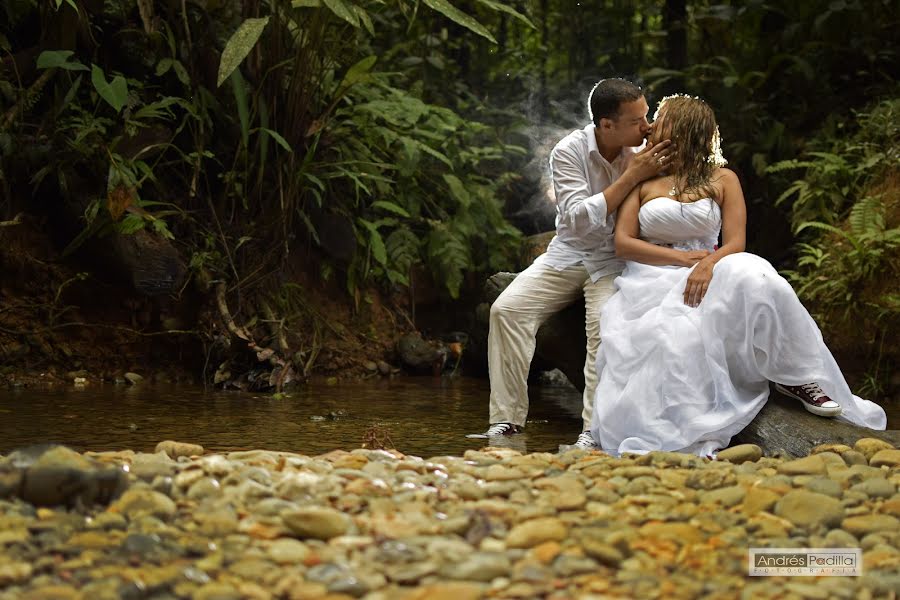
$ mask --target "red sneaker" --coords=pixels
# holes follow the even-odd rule
[[[813,382],[797,386],[792,386],[775,383],[775,388],[783,394],[801,401],[805,409],[814,414],[825,417],[832,417],[840,415],[842,411],[841,405],[829,398],[817,383]]]

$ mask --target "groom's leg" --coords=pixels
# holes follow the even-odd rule
[[[535,349],[535,334],[544,321],[576,300],[582,293],[586,271],[583,266],[571,267],[562,271],[540,264],[534,264],[519,274],[494,302],[491,308],[488,342],[488,360],[490,384],[490,423],[508,422],[524,427],[528,411],[527,377]]]
[[[614,280],[619,274],[618,273],[602,277],[596,282],[592,282],[589,277],[584,284],[585,308],[585,324],[587,340],[586,348],[587,352],[584,369],[585,385],[583,397],[583,431],[590,431],[593,405],[595,400],[595,392],[599,379],[596,369],[596,357],[601,341],[600,318],[605,302],[615,293]]]

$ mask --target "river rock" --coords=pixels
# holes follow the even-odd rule
[[[716,458],[736,464],[740,464],[746,462],[757,462],[762,456],[762,449],[758,446],[754,444],[743,444],[727,448],[717,453]]]
[[[281,564],[300,564],[310,555],[310,548],[305,544],[297,540],[288,538],[274,540],[268,548],[268,556],[275,562]]]
[[[854,449],[862,454],[870,461],[879,451],[886,450],[892,450],[894,449],[893,445],[883,440],[875,438],[861,438],[854,445]]]
[[[844,509],[839,500],[822,494],[801,490],[796,490],[788,493],[778,501],[775,507],[775,514],[789,521],[797,526],[813,530],[821,525],[834,526],[840,523],[844,515]]]
[[[148,515],[161,518],[168,518],[173,516],[176,511],[175,503],[168,497],[158,492],[147,489],[137,488],[126,491],[110,508],[111,511],[118,512],[132,520]]]
[[[868,514],[864,515],[848,517],[841,522],[841,528],[858,537],[873,533],[883,533],[894,532],[900,529],[900,519],[889,515]]]
[[[26,562],[13,561],[0,563],[0,586],[6,586],[21,583],[27,581],[31,576],[33,570],[32,565]]]
[[[823,477],[814,477],[805,483],[805,488],[810,491],[826,495],[835,498],[841,498],[843,491],[842,486],[836,481]]]
[[[875,467],[880,467],[884,466],[891,467],[895,467],[900,466],[900,449],[881,449],[872,455],[869,461],[869,465]]]
[[[827,472],[826,464],[820,455],[813,455],[783,463],[777,469],[779,473],[785,474],[790,476],[803,475],[825,475]]]
[[[709,491],[700,496],[702,504],[719,504],[725,507],[732,507],[742,502],[746,495],[746,491],[743,486],[736,485]]]
[[[453,562],[444,564],[440,571],[441,575],[450,579],[485,582],[510,574],[511,562],[505,554],[492,552],[476,552],[459,562]]]
[[[521,523],[512,528],[506,538],[506,545],[511,548],[531,548],[545,542],[552,541],[560,542],[566,539],[568,532],[568,528],[561,520],[552,517],[535,519]]]
[[[176,459],[180,457],[185,457],[198,456],[204,454],[204,449],[201,445],[170,440],[165,440],[158,443],[155,448],[156,453],[163,452],[171,458]]]
[[[859,540],[852,534],[842,529],[832,529],[825,537],[825,543],[826,547],[846,548],[852,548],[859,547]]]
[[[133,475],[145,481],[152,481],[158,477],[172,477],[175,473],[177,469],[177,464],[167,454],[163,453],[150,454],[148,453],[139,453],[133,457],[130,470]]]
[[[18,472],[1,477],[5,493],[14,493],[35,506],[89,506],[93,504],[106,504],[120,495],[128,487],[128,478],[122,466],[108,466],[96,460],[88,458],[66,447],[57,445],[38,445],[15,451],[0,465],[0,473]]]
[[[423,586],[412,591],[403,597],[403,600],[481,600],[484,596],[484,589],[482,585],[466,582],[444,582]]]
[[[872,478],[859,483],[851,487],[851,491],[861,492],[872,498],[882,498],[887,499],[894,495],[897,489],[893,482],[886,479]]]
[[[851,449],[840,453],[841,458],[842,458],[847,466],[860,465],[867,465],[868,462],[865,456],[861,453],[855,450]]]
[[[300,508],[282,513],[282,520],[290,531],[302,538],[309,538],[327,540],[347,533],[351,527],[351,520],[344,514],[336,510],[325,507],[302,507]]]

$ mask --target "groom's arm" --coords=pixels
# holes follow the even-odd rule
[[[634,155],[624,173],[598,194],[591,194],[589,179],[582,160],[577,151],[561,143],[552,151],[550,159],[551,173],[559,216],[558,228],[567,230],[576,237],[582,237],[591,232],[607,225],[607,218],[617,211],[630,192],[643,181],[658,174],[670,157],[669,139],[654,146],[650,144]]]

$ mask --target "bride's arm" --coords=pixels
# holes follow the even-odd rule
[[[653,244],[639,238],[639,227],[638,214],[640,207],[640,185],[632,190],[620,206],[617,213],[615,231],[615,248],[617,256],[629,260],[654,265],[692,266],[710,253],[704,250],[692,251],[682,251]]]
[[[736,174],[729,169],[721,168],[718,172],[722,186],[722,199],[721,206],[723,243],[716,251],[699,261],[689,277],[687,281],[684,293],[685,304],[697,307],[705,294],[712,278],[714,265],[725,256],[744,251],[746,239],[746,206],[740,182]]]

